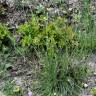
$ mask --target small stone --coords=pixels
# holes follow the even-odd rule
[[[89,85],[85,83],[83,86],[85,87],[83,88],[87,88],[88,86]]]
[[[54,93],[54,96],[56,96],[56,93]]]
[[[69,8],[69,11],[72,11],[73,9],[74,8]]]

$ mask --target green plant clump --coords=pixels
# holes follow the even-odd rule
[[[3,91],[6,95],[7,96],[23,96],[21,87],[14,84],[11,80],[10,78],[9,81],[8,79],[5,83],[5,87],[4,85]]]
[[[96,87],[95,87],[91,89],[91,92],[93,96],[96,96]]]
[[[0,16],[5,14],[6,10],[0,3]]]
[[[0,47],[1,49],[4,45],[5,42],[6,44],[5,40],[6,38],[10,38],[10,33],[8,29],[5,25],[0,23]],[[8,42],[8,41],[7,40],[7,42]]]
[[[72,64],[71,60],[69,58],[71,57],[66,53],[62,54],[62,55],[58,53],[58,54],[53,53],[51,54],[47,53],[39,60],[41,60],[43,68],[42,69],[40,73],[38,78],[40,83],[38,83],[38,86],[36,90],[38,92],[40,92],[41,96],[79,96],[79,92],[82,91],[84,80],[87,79],[88,71],[86,66],[87,65],[83,63],[77,64]]]
[[[26,47],[32,46],[41,48],[45,48],[44,47],[49,50],[49,49],[60,48],[71,47],[71,48],[75,46],[78,46],[78,42],[76,42],[75,38],[76,36],[74,32],[72,27],[71,26],[67,26],[65,23],[65,18],[57,17],[59,18],[57,18],[53,21],[48,22],[46,19],[46,17],[43,17],[43,19],[41,18],[39,18],[35,16],[33,16],[30,22],[26,23],[25,24],[20,26],[17,32],[22,36],[22,39],[20,43],[23,47],[24,47],[28,46]],[[44,24],[41,23],[43,22]]]

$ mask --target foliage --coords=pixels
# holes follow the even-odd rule
[[[45,9],[43,5],[41,4],[39,4],[36,8],[37,11],[35,12],[38,14],[42,13],[46,10],[43,9]]]
[[[15,7],[18,11],[19,10],[23,9],[22,2],[24,0],[14,0]]]
[[[9,75],[8,71],[13,68],[13,64],[12,66],[11,62],[9,62],[9,60],[10,54],[5,54],[2,52],[0,52],[0,77],[3,78],[7,76],[8,75]]]
[[[79,96],[78,94],[82,89],[83,85],[82,85],[87,76],[88,71],[86,66],[87,65],[83,63],[73,64],[74,62],[71,61],[70,58],[67,53],[63,53],[62,56],[60,52],[60,54],[55,53],[57,54],[52,53],[52,54],[47,53],[39,59],[41,60],[40,62],[42,65],[43,66],[40,73],[38,79],[39,77],[39,82],[41,82],[37,85],[39,85],[36,90],[38,90],[40,92],[41,96],[54,96],[55,93],[56,95],[57,96]]]
[[[30,22],[26,23],[25,24],[20,26],[18,30],[18,33],[22,35],[21,45],[26,47],[27,46],[32,46],[30,45],[37,47],[37,46],[43,48],[41,47],[46,47],[47,49],[51,48],[49,49],[53,48],[54,49],[56,47],[61,48],[65,48],[63,47],[69,46],[73,47],[74,46],[78,46],[78,45],[75,39],[75,33],[74,33],[72,28],[71,26],[67,26],[65,23],[65,18],[57,17],[59,18],[57,18],[53,21],[48,22],[46,18],[46,17],[39,18],[35,16],[33,16]],[[46,25],[44,25],[40,22],[42,22]]]
[[[2,48],[4,44],[4,43],[9,42],[4,39],[9,38],[10,38],[10,33],[8,29],[5,25],[0,23],[0,48]]]
[[[33,16],[31,22],[25,23],[25,24],[20,26],[18,32],[18,33],[23,35],[23,37],[21,38],[23,38],[21,42],[22,46],[31,46],[29,45],[33,44],[33,40],[36,35],[37,37],[37,35],[39,32],[39,23],[35,17],[36,16]]]
[[[24,96],[22,95],[22,91],[21,87],[14,84],[11,79],[10,79],[6,81],[5,84],[4,89],[3,87],[3,92],[8,96]]]
[[[89,33],[85,34],[87,33],[83,34],[80,34],[76,37],[78,37],[79,46],[78,47],[82,49],[83,49],[84,52],[84,50],[90,52],[96,50],[96,33],[94,33],[95,31],[91,34]],[[77,32],[77,34],[78,34],[78,33]]]
[[[6,14],[5,13],[6,9],[0,4],[0,15]]]
[[[96,87],[95,87],[91,89],[91,94],[92,92],[93,96],[96,96]]]
[[[76,32],[77,40],[79,44],[78,48],[79,46],[79,49],[83,49],[83,51],[93,52],[91,51],[96,50],[96,41],[95,37],[96,39],[96,34],[95,29],[96,31],[96,26],[95,22],[92,17],[92,13],[90,11],[90,0],[84,0],[83,2],[83,6],[84,6],[81,12],[79,13],[80,17],[79,19],[80,19],[79,23],[77,27],[75,27]]]
[[[79,24],[71,26],[67,25],[66,20],[66,18],[62,17],[57,17],[49,20],[50,17],[42,16],[41,14],[46,11],[43,5],[41,4],[37,6],[36,11],[36,15],[32,15],[32,19],[24,24],[19,26],[19,28],[17,31],[17,35],[20,35],[20,39],[21,41],[17,45],[25,51],[34,48],[39,49],[42,55],[38,60],[37,62],[40,60],[41,67],[39,71],[39,74],[35,74],[38,75],[38,82],[37,88],[38,89],[34,90],[39,92],[41,96],[78,96],[78,94],[82,89],[84,81],[87,77],[88,70],[86,64],[82,62],[79,61],[81,61],[81,57],[83,58],[86,51],[91,51],[96,49],[96,34],[95,29],[96,31],[96,25],[95,25],[89,10],[89,1],[91,0],[83,0],[84,5],[84,9],[77,14],[73,14],[74,18]],[[5,82],[4,90],[3,90],[7,95],[8,96],[22,96],[22,92],[19,86],[14,85],[11,81],[7,81],[9,82]],[[0,23],[0,45],[1,49],[3,46],[3,50],[6,51],[6,47],[5,45],[6,41],[9,41],[10,35],[8,28],[4,25]],[[0,76],[4,75],[4,73],[9,67],[13,67],[9,64],[5,64],[5,61],[3,65],[3,62],[0,66]],[[15,0],[16,8],[19,10],[23,9],[24,5],[23,7],[22,1],[28,1],[26,0]],[[4,14],[5,13],[5,9],[0,5],[0,14]],[[52,0],[57,3],[55,4],[60,4],[66,0]],[[74,62],[76,63],[75,65],[72,59],[76,59],[79,58],[78,62]],[[95,94],[96,89],[92,89],[93,94]],[[43,54],[41,50],[45,49]],[[40,14],[39,17],[37,17],[37,14]],[[36,57],[36,61],[38,59],[37,58],[38,54]],[[69,50],[71,54],[69,56]],[[22,55],[24,58],[25,61],[25,57]],[[31,1],[35,2],[35,0]],[[75,29],[75,31],[72,30]],[[63,53],[58,53],[61,52]]]
[[[8,36],[9,32],[6,26],[1,24],[0,22],[0,40],[4,39],[5,36]]]

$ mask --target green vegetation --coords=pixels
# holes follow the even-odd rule
[[[78,22],[76,23],[78,24],[70,25],[68,23],[68,18],[58,16],[49,20],[50,17],[46,14],[46,10],[45,10],[43,5],[39,5],[36,9],[36,13],[34,15],[32,12],[32,16],[31,19],[27,22],[18,26],[20,27],[16,30],[15,35],[17,35],[21,37],[18,43],[17,40],[14,35],[12,35],[10,31],[9,32],[8,27],[3,24],[0,23],[0,45],[1,53],[5,56],[10,53],[8,53],[10,49],[10,48],[15,49],[11,51],[13,52],[15,56],[18,49],[19,51],[20,55],[24,54],[24,60],[27,56],[31,58],[33,55],[31,54],[35,54],[37,62],[38,62],[38,66],[40,66],[40,70],[37,70],[36,75],[36,80],[38,81],[34,88],[32,88],[33,92],[36,93],[41,94],[38,96],[79,96],[79,93],[82,92],[83,85],[85,81],[86,81],[89,74],[89,69],[86,63],[86,59],[89,54],[96,50],[96,34],[95,29],[96,31],[96,26],[93,19],[89,9],[89,4],[91,3],[87,0],[84,0],[83,4],[84,6],[83,10],[81,11],[77,14],[74,14],[78,17],[74,17],[73,20]],[[12,80],[7,80],[3,89],[3,91],[6,95],[7,96],[24,96],[23,93],[22,87],[17,85],[12,82],[13,79],[12,77]],[[8,68],[12,68],[11,64],[7,63],[7,59],[6,62],[0,61],[1,65],[0,66],[0,77],[3,77],[5,73],[9,71]],[[92,94],[96,95],[95,89],[92,89]],[[18,4],[17,8],[21,8],[23,6]],[[59,3],[63,1],[64,0],[58,0]],[[0,10],[0,15],[4,12]],[[19,48],[24,50],[22,54],[22,50],[19,50]],[[22,4],[22,0],[18,3]],[[27,61],[30,62],[29,58]],[[39,12],[41,14],[38,16]],[[45,12],[44,14],[41,12]],[[2,7],[1,5],[0,8]]]
[[[84,80],[84,78],[87,79],[88,71],[86,65],[87,64],[82,63],[80,64],[76,63],[78,64],[73,64],[72,59],[71,61],[72,57],[71,56],[71,60],[69,55],[68,57],[68,53],[59,54],[58,52],[57,54],[51,53],[52,54],[46,53],[43,57],[42,55],[41,62],[43,67],[41,71],[41,74],[39,76],[39,80],[40,84],[36,83],[39,85],[39,89],[38,86],[36,90],[40,92],[42,95],[40,96],[54,96],[55,93],[56,95],[57,96],[78,96],[78,94],[81,90],[82,91],[83,84]]]
[[[23,96],[22,92],[23,92],[20,86],[13,85],[15,84],[10,81],[12,80],[8,80],[5,84],[3,91],[7,96]]]
[[[96,87],[95,87],[91,89],[91,94],[92,92],[93,96],[96,96]]]
[[[0,4],[0,16],[4,15],[6,13],[6,9]]]
[[[7,39],[8,41],[10,37],[10,33],[8,29],[5,25],[0,23],[0,51],[3,47],[7,47],[4,45],[8,45],[7,42],[8,42]]]
[[[21,45],[25,47],[34,46],[41,48],[47,47],[45,48],[49,49],[53,49],[51,48],[55,49],[57,47],[63,49],[64,47],[68,47],[69,45],[69,47],[78,46],[78,42],[75,39],[76,37],[74,32],[73,31],[71,26],[67,26],[64,22],[65,22],[65,18],[63,18],[59,17],[54,20],[55,21],[51,21],[47,23],[45,24],[47,25],[43,25],[43,27],[41,30],[42,25],[40,24],[43,24],[38,22],[40,21],[44,23],[47,22],[46,19],[46,17],[42,17],[38,19],[36,16],[33,16],[31,21],[20,26],[17,32],[21,35],[23,36],[21,41]]]

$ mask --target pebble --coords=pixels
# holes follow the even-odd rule
[[[94,72],[94,76],[96,76],[96,72]]]
[[[83,88],[87,88],[88,86],[89,85],[85,83],[83,86],[85,87]]]

